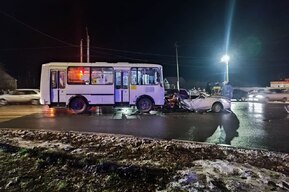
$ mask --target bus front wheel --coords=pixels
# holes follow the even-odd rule
[[[87,109],[87,105],[86,101],[83,98],[77,97],[73,99],[72,99],[69,105],[70,108],[74,113],[79,114],[84,113]]]
[[[153,104],[151,100],[152,99],[146,98],[148,97],[143,97],[142,99],[141,97],[137,103],[137,109],[140,110],[138,111],[142,113],[146,113],[148,112],[152,109],[153,105]]]

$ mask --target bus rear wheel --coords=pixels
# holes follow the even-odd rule
[[[83,98],[77,97],[73,99],[72,99],[69,105],[70,108],[74,113],[79,114],[84,113],[87,109],[87,105],[86,101]]]
[[[153,105],[153,104],[151,100],[152,99],[146,98],[148,97],[143,97],[142,99],[141,97],[137,103],[137,109],[140,110],[138,111],[142,113],[146,113],[148,112],[152,109]]]

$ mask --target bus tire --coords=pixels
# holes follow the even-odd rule
[[[84,98],[78,97],[76,97],[72,99],[69,104],[69,107],[74,113],[79,114],[86,112],[88,106],[87,103]]]
[[[146,113],[150,111],[153,107],[153,103],[151,99],[147,97],[143,97],[139,99],[137,103],[137,110],[138,108],[139,112],[144,113]]]

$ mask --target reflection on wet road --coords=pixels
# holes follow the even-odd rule
[[[114,113],[109,112],[109,110],[101,110],[98,108],[93,109],[91,113],[79,115],[75,115],[64,109],[51,109],[46,106],[28,106],[22,105],[4,106],[0,107],[0,128],[10,128],[33,129],[67,131],[77,131],[131,135],[141,137],[150,137],[164,139],[175,139],[225,144],[239,147],[252,148],[262,148],[276,151],[289,152],[289,146],[288,142],[289,134],[289,115],[284,108],[284,104],[278,103],[268,104],[240,102],[233,102],[232,107],[232,113],[195,113],[183,112],[169,113],[139,114],[126,110],[119,109]]]

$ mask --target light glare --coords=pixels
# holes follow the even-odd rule
[[[228,62],[230,59],[231,58],[227,55],[225,55],[221,58],[221,62],[228,63]]]

